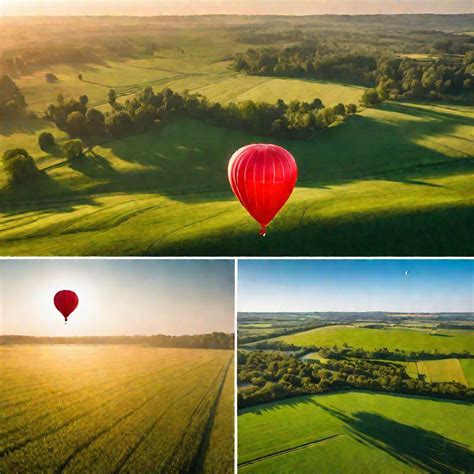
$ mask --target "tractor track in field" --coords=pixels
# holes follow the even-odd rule
[[[217,394],[211,407],[209,415],[199,446],[197,455],[191,465],[191,472],[197,472],[199,473],[204,472],[204,464],[206,455],[208,451],[211,436],[218,406],[221,400],[223,391],[230,367],[233,361],[233,357],[231,357],[225,368],[225,369]]]
[[[166,416],[168,412],[178,404],[182,399],[187,397],[191,393],[196,389],[193,387],[185,393],[180,396],[175,398],[173,403],[165,409],[163,413],[150,425],[140,437],[134,445],[129,449],[125,455],[116,465],[111,472],[114,474],[120,473],[123,468],[133,455],[153,431],[160,421]]]
[[[70,464],[71,462],[76,456],[89,447],[98,439],[109,432],[124,420],[129,418],[155,399],[165,388],[160,389],[162,390],[157,390],[155,394],[147,399],[137,407],[129,411],[117,419],[110,425],[96,433],[75,449],[61,464],[55,471],[56,474],[62,473]],[[156,425],[160,419],[177,403],[173,403],[156,421]],[[190,393],[191,393],[194,388],[193,388],[184,395],[178,398],[175,398],[175,401],[179,401]],[[139,444],[147,437],[140,438]]]
[[[51,379],[46,381],[29,386],[22,386],[20,391],[12,391],[2,395],[2,396],[7,395],[8,397],[21,395],[40,390],[44,387],[52,383]],[[118,379],[107,382],[103,382],[99,384],[93,383],[87,384],[80,388],[81,391],[90,387],[94,387],[119,383],[141,377],[151,372],[141,372],[140,374],[126,375]],[[74,393],[78,391],[77,389],[70,389],[68,386],[63,388],[59,388],[48,393],[48,395],[56,395],[61,394],[66,395],[70,393]],[[0,405],[0,410],[28,403],[30,399],[26,400],[22,400],[18,402],[8,403]],[[179,362],[179,358],[171,358],[166,360],[167,363]],[[139,369],[141,364],[136,364]],[[117,365],[117,369],[121,366]],[[35,396],[34,392],[31,396]]]
[[[143,373],[137,376],[127,376],[117,380],[109,384],[104,383],[100,384],[93,384],[86,386],[81,389],[81,392],[86,391],[90,388],[94,387],[95,389],[104,387],[105,385],[107,390],[111,390],[118,386],[128,385],[144,378],[148,378],[152,375],[156,375],[162,371],[154,371],[149,373]],[[48,400],[42,399],[40,402],[36,403],[32,406],[28,406],[25,410],[13,414],[1,420],[2,422],[9,421],[30,412],[33,409],[37,410],[44,404],[49,407]],[[68,410],[76,405],[93,400],[102,395],[96,391],[92,396],[89,392],[73,402],[64,407],[64,410]],[[28,424],[35,423],[49,416],[55,412],[49,411],[33,419],[28,420]],[[55,396],[67,396],[71,393],[75,393],[75,390],[69,390],[65,392],[61,390],[55,393]],[[6,435],[19,429],[15,427],[4,433]],[[174,366],[168,366],[164,371]]]
[[[382,171],[363,174],[356,174],[347,177],[331,179],[323,181],[315,181],[314,179],[306,180],[299,179],[297,184],[305,186],[315,185],[320,186],[336,185],[343,183],[349,183],[356,180],[367,180],[393,176],[401,173],[414,172],[430,169],[457,168],[466,165],[474,168],[474,157],[468,157],[464,158],[457,158],[451,161],[444,161],[406,166]],[[202,190],[202,187],[190,189],[186,188],[171,192],[171,188],[163,189],[152,187],[147,187],[134,190],[134,192],[143,194],[150,193],[155,193],[160,195],[173,196],[203,195],[211,193],[216,194],[228,194],[230,191],[226,188],[221,187]],[[54,210],[54,205],[60,203],[71,203],[72,199],[79,197],[85,199],[83,204],[87,204],[87,200],[103,196],[112,196],[123,195],[125,191],[114,191],[110,192],[104,191],[102,192],[93,192],[89,194],[81,192],[68,198],[58,200],[52,197],[44,201],[52,205],[48,209]],[[6,206],[6,210],[15,209],[23,206],[26,204],[21,202]],[[69,163],[64,161],[42,169],[44,171],[57,166],[64,166]],[[26,210],[25,213],[30,212],[35,212],[35,209],[31,210]]]
[[[188,224],[186,224],[164,235],[148,244],[145,250],[144,255],[150,255],[154,246],[159,243],[165,240],[169,237],[185,229],[209,220],[211,220],[224,214],[228,213],[228,210],[225,210],[211,216],[208,216]]]
[[[134,445],[129,449],[125,455],[117,464],[111,472],[116,473],[120,472],[123,467],[126,463],[151,433],[157,425],[166,415],[169,411],[179,403],[182,399],[186,397],[196,389],[193,387],[185,393],[175,398],[170,406],[165,408],[164,412],[154,421],[140,437]],[[89,447],[98,439],[105,434],[109,432],[122,421],[135,413],[149,402],[156,398],[156,395],[165,389],[164,387],[162,390],[158,390],[156,394],[148,398],[144,403],[134,410],[127,416],[123,416],[112,425],[93,436],[86,441],[73,452],[61,465],[56,472],[59,473],[64,471],[70,464],[73,459],[81,452]],[[209,363],[209,361],[207,361],[191,369],[180,375],[180,377],[201,368]]]
[[[172,465],[175,458],[181,449],[185,448],[185,442],[186,436],[190,433],[192,424],[194,420],[196,414],[202,405],[208,400],[211,393],[217,382],[224,372],[224,380],[228,366],[225,362],[216,375],[213,381],[198,402],[191,413],[187,424],[179,441],[176,445],[171,455],[168,456],[166,464],[163,468],[164,472],[172,472]],[[194,470],[189,468],[185,472],[195,472]],[[216,397],[219,397],[220,392],[218,391]],[[194,463],[193,459],[190,464],[191,465],[195,464]]]
[[[274,457],[278,457],[296,451],[322,443],[342,436],[344,435],[340,433],[309,442],[290,448],[279,451],[263,456],[256,458],[252,460],[243,462],[238,464],[239,468],[254,464]]]
[[[50,435],[75,422],[90,415],[91,414],[101,409],[107,405],[121,398],[126,394],[140,389],[148,385],[155,383],[154,379],[140,385],[140,386],[131,388],[125,392],[120,394],[105,401],[92,410],[88,412],[68,420],[55,427],[49,429],[35,436],[29,438],[9,447],[4,448],[0,450],[0,459],[4,458],[7,455],[20,449],[33,442]],[[191,369],[182,374],[186,375],[188,373],[198,369],[208,364],[209,360]]]
[[[42,380],[41,382],[34,382],[29,385],[20,385],[11,390],[1,393],[0,397],[7,397],[23,395],[32,392],[37,391],[50,384],[55,382],[55,379],[51,380],[51,376],[56,376],[58,381],[63,379],[63,370],[59,370],[54,372],[50,372],[48,375],[49,379],[46,381]],[[7,402],[0,404],[0,410],[9,407],[23,403],[23,399],[22,401],[11,403]],[[59,388],[49,393],[58,393],[67,390],[67,388]],[[112,371],[122,367],[118,364],[114,366],[109,367],[108,370]],[[166,362],[171,362],[180,359],[176,358],[171,358],[166,360]],[[121,378],[120,380],[125,380],[131,376],[128,375]],[[83,387],[93,386],[95,384],[90,384]],[[136,367],[141,367],[139,363]],[[88,375],[85,371],[83,375]],[[70,390],[68,393],[73,391]]]
[[[153,383],[155,381],[150,381],[135,388],[132,388],[127,391],[105,401],[90,411],[70,419],[35,436],[33,436],[15,444],[15,445],[0,450],[0,459],[26,446],[31,443],[48,436],[82,419],[112,403],[121,398],[126,394],[142,388],[146,385]]]

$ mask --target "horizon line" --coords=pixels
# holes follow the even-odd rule
[[[291,311],[287,310],[288,311],[238,311],[238,314],[246,313],[263,314],[283,314],[294,313],[298,314],[317,313],[387,313],[408,314],[406,315],[415,314],[470,314],[474,315],[474,311],[413,311],[405,312],[407,311],[387,310],[358,310],[348,311],[326,310],[295,311]]]
[[[108,18],[116,18],[120,17],[129,18],[149,18],[172,17],[188,18],[193,17],[219,16],[232,17],[313,17],[334,16],[347,17],[370,16],[396,16],[419,15],[445,16],[452,15],[474,15],[474,11],[470,12],[459,12],[445,13],[423,12],[387,13],[325,13],[303,14],[260,14],[222,13],[178,14],[167,14],[139,15],[117,14],[90,14],[76,15],[58,14],[59,15],[51,14],[45,15],[41,14],[33,15],[15,15],[3,14],[0,18],[59,18],[63,17],[78,18],[89,18],[93,17]]]

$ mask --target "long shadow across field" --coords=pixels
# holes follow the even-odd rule
[[[182,202],[206,202],[205,191],[228,191],[227,172],[227,163],[233,152],[250,141],[259,142],[274,141],[289,149],[295,155],[299,169],[299,186],[330,190],[330,186],[342,182],[348,183],[369,178],[384,179],[417,185],[438,186],[427,182],[422,177],[433,176],[427,165],[459,161],[460,157],[453,159],[439,151],[422,146],[415,141],[433,133],[449,136],[461,121],[474,125],[473,119],[405,104],[389,103],[380,108],[405,115],[428,116],[430,120],[418,121],[409,128],[403,120],[387,122],[364,115],[350,116],[344,124],[323,131],[310,140],[275,140],[221,127],[207,125],[195,120],[174,121],[157,130],[120,139],[109,140],[101,145],[123,161],[136,164],[145,169],[129,172],[115,171],[114,164],[97,154],[64,166],[70,166],[93,180],[84,194],[119,192],[133,193],[147,191],[156,192]],[[50,199],[54,191],[52,187],[38,188],[35,198],[40,204],[42,197]],[[436,170],[435,175],[443,176],[443,169]],[[420,172],[417,176],[405,176],[415,171]],[[472,155],[466,155],[462,161],[473,159]],[[14,200],[19,205],[21,196],[16,196]],[[230,194],[222,199],[233,198]]]
[[[433,209],[389,213],[347,215],[340,219],[314,219],[305,223],[304,209],[301,210],[301,219],[292,219],[292,224],[285,227],[278,221],[271,225],[266,238],[259,237],[257,223],[253,231],[246,226],[243,230],[240,224],[249,222],[247,217],[235,222],[235,228],[225,228],[220,232],[216,231],[211,234],[194,236],[192,240],[184,240],[179,243],[166,242],[166,235],[161,235],[159,244],[150,246],[142,255],[196,255],[223,256],[232,255],[259,256],[263,255],[272,256],[384,256],[389,255],[412,256],[465,256],[474,254],[472,235],[474,227],[474,205],[471,201],[471,205],[443,206]]]
[[[399,122],[387,122],[362,115],[348,118],[345,124],[325,130],[310,140],[275,140],[221,127],[207,125],[194,120],[175,121],[158,130],[117,140],[110,140],[102,145],[123,161],[146,167],[145,171],[99,175],[109,180],[92,185],[91,192],[96,193],[120,191],[134,192],[155,187],[157,192],[183,202],[196,202],[195,188],[228,191],[227,166],[229,158],[236,149],[250,142],[263,142],[274,141],[290,150],[296,158],[299,169],[299,185],[316,188],[329,189],[330,185],[343,181],[347,183],[369,178],[384,179],[417,185],[438,186],[417,178],[433,176],[427,166],[473,160],[473,155],[460,156],[460,151],[456,150],[457,158],[452,158],[440,151],[420,145],[416,141],[431,134],[449,135],[460,122],[451,114],[429,111],[437,119],[417,122],[413,127],[407,127],[403,120]],[[404,105],[387,105],[406,114],[421,108]],[[434,175],[443,176],[442,167],[435,171]],[[409,177],[404,174],[418,172],[420,176]],[[190,192],[180,192],[188,187]],[[93,177],[93,169],[88,176]]]
[[[373,446],[386,452],[405,464],[415,468],[432,472],[471,472],[474,468],[474,453],[466,446],[436,433],[419,427],[407,425],[375,413],[367,412],[357,412],[349,416],[342,412],[320,404],[313,399],[309,400],[344,423],[352,434],[361,442],[369,446]]]

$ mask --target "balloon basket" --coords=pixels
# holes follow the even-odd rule
[[[266,235],[266,227],[264,226],[262,226],[259,232],[260,236],[265,237]]]

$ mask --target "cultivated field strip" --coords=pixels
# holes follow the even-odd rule
[[[198,472],[211,472],[214,474],[224,474],[229,472],[233,472],[234,465],[232,456],[223,457],[221,453],[225,453],[229,445],[234,446],[234,359],[228,366],[226,377],[223,385],[221,394],[218,400],[214,415],[212,418],[212,425],[209,430],[208,437],[207,434],[204,440],[206,445],[203,450],[205,454],[202,464],[198,465]]]
[[[90,387],[85,390],[80,392],[80,397],[71,397],[66,395],[66,402],[62,398],[62,393],[53,403],[53,398],[46,398],[46,402],[41,406],[28,407],[16,416],[7,420],[2,427],[2,433],[7,436],[10,443],[20,438],[28,437],[30,432],[37,433],[39,429],[48,430],[56,423],[60,423],[56,415],[60,414],[61,425],[66,423],[69,418],[76,419],[84,413],[85,407],[99,408],[98,404],[100,400],[100,407],[106,406],[109,401],[115,400],[125,393],[137,390],[153,383],[155,375],[166,376],[182,365],[178,363],[165,369],[148,372],[137,377],[132,377],[126,382],[122,380],[110,385],[98,384],[91,393]],[[121,388],[117,396],[116,388]]]
[[[182,472],[182,465],[190,466],[194,462],[207,426],[212,407],[219,403],[217,399],[231,366],[232,351],[145,348],[135,346],[109,347],[105,346],[57,347],[51,346],[37,347],[38,354],[44,352],[47,356],[34,359],[35,348],[17,347],[2,348],[9,381],[8,402],[1,396],[0,401],[5,405],[14,401],[16,390],[24,397],[24,404],[2,410],[5,421],[1,429],[0,472],[92,472],[135,472],[168,468],[167,472]],[[73,355],[70,366],[59,354],[66,355],[70,349]],[[227,458],[232,459],[233,445],[226,446]],[[35,395],[27,397],[27,388],[22,388],[22,384],[29,386]],[[33,385],[28,375],[38,375]],[[15,363],[18,376],[16,382],[14,375]],[[84,369],[81,375],[81,362]]]

